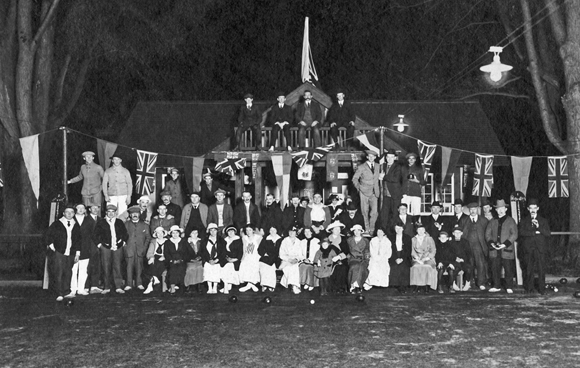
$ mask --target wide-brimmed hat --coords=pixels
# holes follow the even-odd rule
[[[163,227],[159,226],[153,231],[153,237],[158,237],[156,236],[157,232],[158,231],[162,231],[164,237],[167,236],[168,232]]]
[[[390,155],[395,155],[396,157],[397,153],[395,149],[384,149],[385,154],[387,155],[392,154]]]
[[[172,227],[171,225],[169,232],[172,233],[174,231],[179,231],[182,235],[184,231],[181,227],[178,226],[180,225],[173,225]]]
[[[332,223],[328,225],[326,231],[329,232],[334,228],[339,227],[342,229],[346,226],[341,222],[338,220],[337,220]]]
[[[207,225],[207,229],[206,229],[209,233],[209,230],[214,229],[218,229],[218,225],[214,223],[210,223]]]
[[[504,199],[499,199],[496,201],[496,205],[495,203],[494,208],[505,207],[507,208],[507,205]]]
[[[350,231],[361,230],[359,231],[364,231],[364,229],[360,224],[357,224],[353,225],[353,227],[351,227]]]

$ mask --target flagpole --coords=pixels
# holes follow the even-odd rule
[[[68,189],[67,180],[68,182],[67,175],[67,168],[68,164],[67,157],[67,131],[66,127],[60,127],[60,128],[63,132],[63,178],[62,176],[63,184],[63,191],[65,199],[65,201],[68,201]]]
[[[380,126],[380,144],[379,161],[381,157],[382,156],[384,152],[384,129],[386,129],[382,126]],[[379,186],[380,190],[379,195],[379,202],[377,208],[378,206],[379,211],[381,210],[383,201],[383,187],[382,182],[383,181],[379,180]],[[383,165],[379,165],[379,174],[383,174]]]

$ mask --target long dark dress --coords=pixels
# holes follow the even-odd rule
[[[329,235],[329,239],[331,244],[334,248],[337,255],[341,256],[341,260],[337,262],[335,266],[334,271],[330,277],[331,290],[337,292],[343,291],[347,291],[349,287],[348,280],[349,267],[347,258],[346,258],[349,253],[349,248],[345,237],[340,236],[340,240],[334,239],[332,235]]]
[[[170,239],[166,241],[165,256],[169,263],[169,269],[168,276],[169,284],[175,285],[184,283],[184,281],[187,263],[191,258],[192,255],[190,251],[191,248],[185,238],[181,238],[177,245]]]
[[[406,234],[402,234],[402,250],[398,252],[396,244],[396,234],[388,237],[392,244],[392,255],[389,261],[390,267],[391,268],[390,272],[389,285],[397,287],[400,286],[406,286],[410,285],[410,271],[411,263],[412,243],[412,239]],[[403,262],[399,264],[396,263],[396,259],[402,258]]]

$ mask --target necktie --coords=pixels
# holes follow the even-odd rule
[[[475,218],[472,217],[471,219],[473,224],[474,223],[475,225],[476,220],[475,222]]]
[[[161,243],[160,245],[159,243],[156,251],[156,254],[161,255],[163,254],[163,251]]]
[[[371,171],[374,175],[374,166],[372,163],[370,167],[371,169]]]
[[[70,227],[70,221],[67,221],[67,227]]]
[[[310,102],[306,102],[306,106],[309,107]]]
[[[343,105],[342,101],[341,103],[340,101],[339,106],[342,107]]]
[[[386,173],[387,172],[388,173],[390,169],[391,165],[387,165]]]
[[[216,246],[215,243],[212,242],[212,248],[210,256],[211,259],[215,259],[217,254]]]

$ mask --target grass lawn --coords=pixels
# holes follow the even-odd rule
[[[474,291],[458,294],[400,295],[389,289],[365,291],[366,300],[358,303],[353,296],[319,297],[316,291],[295,296],[285,289],[269,294],[274,302],[265,305],[262,293],[235,293],[239,299],[237,303],[230,303],[227,296],[189,294],[144,296],[136,291],[122,295],[93,295],[75,298],[73,306],[57,303],[49,292],[30,287],[0,287],[0,366],[13,367],[371,367],[556,367],[580,367],[580,300],[571,296],[577,285],[567,285],[545,296],[529,296],[519,293],[511,295]]]

